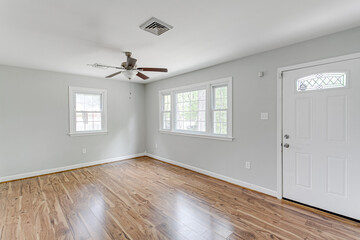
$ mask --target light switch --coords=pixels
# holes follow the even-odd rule
[[[261,120],[268,120],[268,113],[261,113]]]

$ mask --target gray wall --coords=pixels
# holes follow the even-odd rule
[[[0,66],[0,176],[4,177],[12,175],[94,161],[140,153],[145,151],[144,85],[132,84],[133,98],[129,101],[129,83],[120,81],[100,79],[66,74],[25,69],[13,67]],[[76,86],[107,89],[108,93],[108,135],[69,137],[68,86]],[[87,154],[82,153],[82,147],[87,147]]]
[[[276,72],[278,67],[347,54],[360,52],[360,28],[358,28],[241,59],[146,85],[133,84],[133,100],[128,100],[129,83],[124,82],[12,67],[0,66],[0,176],[4,177],[29,172],[124,156],[138,153],[147,152],[186,164],[273,190],[276,190]],[[158,132],[158,91],[164,89],[212,80],[233,75],[233,134],[235,140],[230,142],[164,134]],[[69,137],[68,102],[68,85],[85,87],[104,88],[108,90],[108,134],[104,135],[73,137]],[[260,121],[260,112],[269,112],[270,120]],[[252,161],[252,170],[245,170],[245,161]],[[265,71],[265,77],[257,78],[257,71]],[[82,147],[87,147],[87,154],[82,154]]]
[[[147,122],[146,129],[146,148],[149,153],[223,175],[276,191],[276,132],[277,68],[290,65],[353,53],[360,52],[360,28],[347,31],[252,56],[168,79],[147,84],[145,90],[146,95],[145,100]],[[222,78],[222,77],[233,76],[233,134],[235,140],[231,142],[172,135],[159,133],[158,91],[165,89]],[[269,112],[269,121],[260,121],[260,112]],[[251,170],[245,169],[245,161],[251,161],[252,165]],[[261,78],[256,77],[259,71],[265,71],[265,77]]]

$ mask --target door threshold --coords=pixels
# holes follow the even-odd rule
[[[289,199],[285,198],[281,199],[289,203],[290,204],[297,206],[310,211],[317,213],[319,212],[322,213],[328,217],[333,218],[337,220],[344,221],[348,222],[349,221],[353,222],[354,225],[359,226],[360,222],[360,220],[349,217],[339,214],[329,211],[319,208],[309,205],[299,202]]]

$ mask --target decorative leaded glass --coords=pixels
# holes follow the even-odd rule
[[[304,77],[297,80],[297,90],[298,92],[315,90],[327,89],[336,88],[341,88],[346,86],[346,73],[318,73],[320,74],[316,74]]]

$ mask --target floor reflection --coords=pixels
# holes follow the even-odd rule
[[[233,226],[229,223],[228,219],[223,216],[219,216],[211,212],[211,206],[203,207],[205,206],[198,207],[191,198],[182,193],[177,193],[175,199],[175,203],[176,219],[178,222],[179,228],[182,234],[186,236],[200,236],[206,239],[215,239],[221,236],[227,238],[231,234],[233,230]]]

